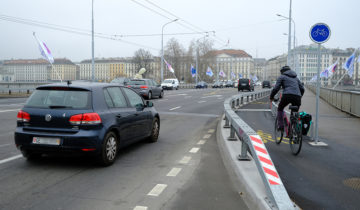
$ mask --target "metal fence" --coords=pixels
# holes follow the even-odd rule
[[[341,110],[342,111],[346,112],[355,116],[360,117],[360,92],[356,91],[336,90],[328,88],[325,88],[321,87],[320,90],[320,97],[328,103]],[[314,93],[316,93],[316,86],[311,85],[307,85],[307,88],[311,90]]]
[[[271,200],[270,207],[274,207],[278,209],[297,209],[297,207],[290,199],[278,173],[260,136],[246,123],[236,114],[234,110],[246,103],[257,100],[264,97],[268,97],[271,91],[272,90],[261,90],[263,91],[239,94],[225,100],[224,104],[225,114],[225,124],[224,128],[230,128],[230,136],[227,140],[237,140],[236,135],[242,142],[241,150],[238,157],[239,161],[244,160],[250,160],[247,154],[249,152],[254,160],[263,182],[268,196]]]

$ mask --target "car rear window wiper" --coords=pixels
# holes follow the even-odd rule
[[[72,106],[68,106],[56,105],[52,105],[48,107],[51,109],[55,109],[62,108],[72,108]]]

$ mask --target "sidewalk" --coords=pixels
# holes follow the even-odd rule
[[[319,137],[321,141],[326,139],[331,145],[331,142],[335,141],[339,143],[339,140],[343,144],[349,147],[356,148],[360,150],[360,141],[358,141],[360,134],[360,119],[343,112],[332,106],[320,98],[319,103]],[[302,99],[302,104],[299,111],[305,111],[311,114],[313,122],[315,122],[316,112],[316,94],[312,93],[309,89],[306,89],[305,93]]]

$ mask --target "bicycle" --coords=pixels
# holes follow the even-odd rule
[[[283,138],[285,133],[286,135],[289,139],[290,148],[292,152],[293,155],[298,155],[300,152],[302,145],[302,126],[299,113],[296,111],[300,107],[296,106],[289,106],[290,111],[291,109],[290,117],[290,121],[287,119],[285,111],[283,114],[284,125],[284,129],[278,129],[278,123],[277,116],[276,116],[274,132],[275,140],[276,144],[280,144]],[[275,101],[275,102],[279,99],[273,101]]]

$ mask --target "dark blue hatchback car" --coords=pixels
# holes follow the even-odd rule
[[[147,139],[151,142],[156,142],[159,136],[160,122],[159,114],[155,109],[150,101],[145,101],[136,92],[129,88],[112,84],[100,83],[83,82],[71,84],[60,83],[41,86],[37,88],[27,101],[23,108],[18,112],[17,119],[17,127],[15,133],[15,141],[17,148],[21,150],[23,156],[29,159],[39,157],[43,154],[57,152],[64,153],[69,152],[95,155],[103,165],[110,165],[115,161],[119,148],[129,144],[140,140]]]

